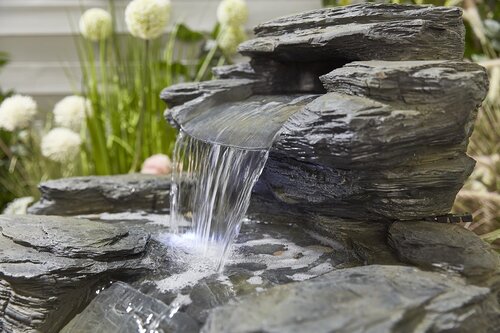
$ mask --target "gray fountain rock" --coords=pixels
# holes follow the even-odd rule
[[[128,211],[169,212],[170,177],[136,174],[126,174],[128,175],[76,177],[48,181],[40,184],[41,200],[28,209],[30,214],[47,215],[65,215],[65,216]]]
[[[446,331],[461,332],[492,332],[496,330],[499,320],[493,314],[489,314],[482,308],[498,303],[490,289],[467,285],[462,279],[431,272],[425,272],[415,268],[398,266],[383,266],[374,265],[337,270],[309,281],[275,287],[260,294],[250,296],[216,309],[212,312],[202,330],[203,333],[281,332],[442,332]]]
[[[477,235],[461,226],[428,222],[417,221],[413,222],[394,222],[389,229],[388,239],[391,246],[397,253],[401,260],[407,263],[423,267],[439,267],[460,272],[467,276],[478,276],[485,277],[500,270],[500,256],[492,250],[489,245],[481,240]]]
[[[189,91],[189,103],[178,104],[186,98],[179,98],[165,115],[171,122],[199,140],[239,146],[250,149],[271,147],[268,161],[254,191],[250,212],[278,215],[316,214],[373,221],[412,220],[449,213],[456,194],[473,169],[474,161],[466,155],[466,148],[478,107],[487,94],[488,82],[485,69],[476,64],[460,61],[463,53],[463,26],[460,8],[405,6],[381,4],[360,4],[346,7],[323,9],[277,19],[257,26],[255,39],[241,45],[242,53],[252,57],[250,63],[216,68],[214,72],[219,79],[200,88],[198,92]],[[269,96],[285,94],[310,96],[309,102],[296,109],[287,120],[277,120],[271,112],[259,112],[258,122],[246,119],[247,110],[240,112],[232,106],[260,99],[273,99]],[[234,139],[235,135],[220,135],[220,118],[213,115],[224,114],[224,132],[235,133],[256,127],[264,140],[259,146]],[[162,95],[167,102],[186,88],[173,86],[164,90]],[[238,81],[244,82],[240,88],[245,94],[238,94]],[[227,101],[215,96],[230,96]]]
[[[123,278],[148,271],[156,266],[144,257],[150,236],[139,228],[129,228],[86,220],[53,216],[15,216],[1,215],[0,220],[0,328],[6,332],[27,332],[32,331],[55,332],[91,299],[93,290],[98,284],[107,283],[115,274]]]
[[[194,320],[184,313],[173,313],[171,319],[169,316],[169,306],[158,300],[142,293],[122,282],[114,282],[111,287],[101,292],[88,306],[60,331],[62,333],[92,333],[96,332],[117,333],[130,333],[145,332],[149,327],[151,331],[156,323],[162,328],[164,332],[175,332],[194,333],[199,332],[199,326]]]
[[[276,19],[259,25],[254,30],[256,38],[242,43],[239,48],[241,54],[255,58],[264,57],[284,61],[312,62],[331,59],[358,60],[416,60],[439,59],[461,59],[463,54],[464,30],[461,15],[461,9],[454,7],[425,7],[379,4],[358,4],[352,6],[320,9]]]
[[[398,62],[370,61],[352,63],[321,77],[330,92],[319,97],[291,116],[283,126],[273,146],[257,192],[270,200],[275,199],[299,210],[355,218],[409,220],[449,213],[456,194],[472,171],[475,162],[466,155],[466,147],[478,106],[487,93],[487,77],[484,68],[473,63],[442,61],[424,61]]]

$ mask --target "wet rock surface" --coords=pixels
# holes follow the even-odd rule
[[[151,324],[161,326],[165,332],[180,332],[191,333],[198,332],[199,328],[196,322],[183,313],[178,313],[169,318],[169,308],[165,303],[141,293],[125,283],[119,282],[115,282],[108,289],[101,291],[97,297],[91,302],[83,312],[79,314],[61,330],[61,333],[71,333],[78,332],[82,333],[101,332],[108,332],[135,333],[143,331],[148,328]]]
[[[495,298],[488,288],[467,286],[462,279],[449,277],[409,267],[372,265],[338,270],[304,282],[279,286],[257,295],[253,295],[214,310],[208,319],[202,332],[392,332],[411,332],[415,331],[430,332],[452,331],[456,332],[487,331],[493,329],[495,324],[488,321],[490,318],[480,309]]]
[[[389,244],[394,248],[401,260],[417,266],[428,266],[442,267],[460,272],[468,276],[484,276],[496,272],[500,267],[500,257],[484,242],[472,232],[458,225],[451,225],[418,221],[416,222],[394,222],[389,229]]]
[[[381,327],[383,331],[410,331],[416,327],[426,327],[427,331],[439,331],[447,327],[459,332],[470,329],[487,331],[485,323],[498,324],[500,309],[495,296],[500,292],[500,276],[495,269],[499,258],[475,235],[454,225],[425,222],[381,222],[348,220],[316,215],[300,223],[284,223],[271,217],[267,220],[245,220],[223,273],[216,273],[214,258],[200,256],[190,237],[168,234],[168,228],[158,216],[123,212],[112,214],[94,214],[93,218],[107,220],[102,222],[66,217],[42,216],[1,216],[0,221],[0,303],[1,307],[0,326],[5,332],[30,331],[55,331],[67,324],[62,332],[127,332],[140,327],[151,328],[155,319],[162,318],[158,327],[168,332],[214,331],[249,332],[255,330],[289,332],[318,330],[335,327],[344,332],[367,331]],[[446,259],[445,255],[453,259],[450,265],[433,265],[438,257]],[[470,277],[479,268],[482,273],[481,279],[466,281],[458,276]],[[279,298],[284,301],[274,310],[259,311],[274,303]],[[249,310],[238,323],[233,322],[248,305]],[[402,265],[416,265],[435,272],[426,272]],[[251,326],[266,322],[270,326]],[[300,306],[288,306],[298,300]],[[473,268],[457,270],[455,266]],[[472,319],[465,320],[473,310]]]
[[[133,211],[160,212],[168,212],[169,207],[170,177],[135,174],[98,177],[91,176],[85,177],[66,178],[44,182],[39,186],[42,197],[39,202],[29,208],[29,214],[52,215],[78,215],[100,213],[109,213],[129,210]]]

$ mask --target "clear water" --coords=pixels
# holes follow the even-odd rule
[[[182,232],[187,230],[194,234],[196,246],[203,256],[211,258],[217,258],[217,269],[221,270],[227,257],[231,245],[238,233],[244,216],[249,205],[252,188],[260,175],[268,157],[268,149],[258,149],[250,150],[204,142],[192,137],[181,131],[178,136],[174,150],[171,195],[171,227],[174,232]],[[184,229],[184,225],[191,226]]]

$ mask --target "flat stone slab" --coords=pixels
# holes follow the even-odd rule
[[[414,108],[432,110],[431,105],[440,108],[448,108],[451,112],[454,107],[458,107],[460,111],[476,108],[480,103],[488,89],[488,78],[484,67],[472,62],[446,60],[436,61],[386,61],[375,60],[371,61],[358,61],[352,62],[321,76],[320,79],[327,90],[344,94],[362,96],[399,105],[410,106]]]
[[[84,219],[77,219],[54,216],[39,216],[21,215],[14,218],[0,216],[2,236],[10,239],[15,243],[34,249],[40,252],[47,252],[60,257],[75,258],[91,258],[100,259],[104,258],[108,260],[115,257],[118,259],[143,253],[150,235],[137,228],[128,229],[123,227],[110,224],[92,222]]]
[[[388,240],[390,245],[396,252],[401,260],[410,264],[426,267],[441,267],[446,269],[460,272],[468,276],[486,276],[498,271],[500,267],[500,256],[492,250],[490,246],[484,242],[474,233],[458,225],[444,224],[419,221],[415,222],[394,222],[389,229]]]
[[[109,281],[114,274],[123,278],[155,268],[155,264],[144,258],[150,236],[138,228],[113,225],[81,219],[50,216],[16,216],[0,215],[0,327],[7,332],[42,331],[56,331],[90,300],[91,291],[97,284]]]
[[[136,174],[129,174],[125,175],[105,176],[96,176],[65,178],[44,182],[39,185],[42,199],[28,209],[30,214],[47,215],[62,215],[66,216],[129,211],[168,212],[169,208],[170,185],[171,181],[169,176],[160,176]]]
[[[244,55],[254,57],[264,57],[287,61],[307,62],[342,59],[347,62],[357,60],[421,60],[444,59],[462,59],[464,47],[464,29],[461,9],[454,7],[444,7],[380,4],[357,4],[351,6],[321,9],[284,17],[261,24],[254,29],[256,38],[240,44],[239,51]]]
[[[207,333],[214,332],[319,332],[411,332],[415,331],[434,332],[449,330],[456,332],[487,331],[494,328],[495,322],[489,323],[490,318],[486,312],[481,311],[481,307],[494,298],[489,289],[466,285],[463,280],[421,270],[409,267],[374,265],[337,270],[308,281],[275,287],[263,293],[246,297],[213,310],[202,330]]]

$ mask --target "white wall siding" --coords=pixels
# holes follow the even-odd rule
[[[10,53],[11,62],[0,74],[0,86],[5,89],[14,89],[18,92],[35,96],[43,106],[50,104],[59,97],[71,93],[72,89],[66,71],[78,74],[78,58],[75,48],[74,35],[77,23],[83,8],[99,7],[107,8],[108,0],[0,0],[0,50]],[[216,10],[219,0],[172,0],[171,22],[181,21],[195,29],[209,31],[216,22]],[[321,7],[321,0],[247,0],[249,11],[248,29],[261,22],[277,17]],[[118,17],[122,17],[127,0],[115,0]],[[119,31],[125,31],[123,21],[117,22]]]

